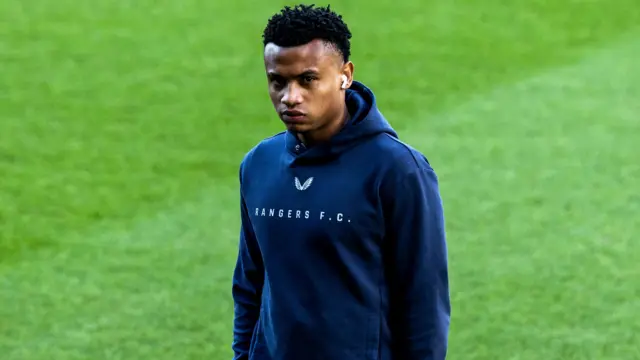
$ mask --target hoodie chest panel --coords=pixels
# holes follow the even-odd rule
[[[376,242],[382,237],[383,231],[374,173],[354,173],[352,168],[345,165],[335,164],[330,166],[319,166],[293,169],[285,168],[269,174],[264,174],[259,186],[254,186],[246,200],[255,232],[265,256],[275,251],[279,253],[282,247],[298,247],[302,250],[311,250],[315,247],[326,247],[329,241],[335,246],[356,250],[372,246],[372,241]]]

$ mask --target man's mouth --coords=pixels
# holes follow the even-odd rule
[[[284,121],[287,122],[298,122],[303,121],[306,115],[303,112],[295,110],[287,110],[282,112],[282,116]]]

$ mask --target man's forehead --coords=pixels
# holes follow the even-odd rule
[[[320,40],[316,40],[303,45],[291,47],[284,47],[271,43],[267,44],[264,49],[265,65],[270,68],[285,66],[318,67],[326,66],[336,61],[338,57],[335,50],[331,46]]]

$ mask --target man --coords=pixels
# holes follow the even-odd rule
[[[270,98],[287,130],[264,140],[248,152],[240,167],[241,218],[242,222],[238,257],[233,279],[233,296],[235,308],[233,350],[236,360],[444,360],[446,354],[450,313],[447,255],[442,205],[435,173],[423,155],[402,142],[377,108],[373,91],[353,79],[354,65],[349,59],[351,33],[341,17],[328,8],[300,5],[293,8],[287,7],[270,19],[264,31],[264,60]]]

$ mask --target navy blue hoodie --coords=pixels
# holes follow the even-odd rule
[[[307,149],[292,133],[283,132],[262,141],[246,155],[240,166],[241,216],[242,223],[238,258],[233,278],[232,292],[235,305],[233,348],[236,360],[444,360],[446,354],[450,313],[447,255],[443,211],[436,174],[424,156],[399,140],[396,133],[378,110],[373,93],[361,83],[354,82],[345,96],[351,119],[330,141]]]

